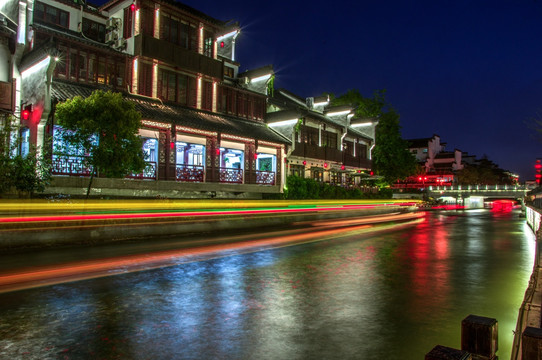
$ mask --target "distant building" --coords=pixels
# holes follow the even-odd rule
[[[462,154],[461,150],[445,151],[446,143],[441,143],[440,137],[436,134],[429,138],[411,139],[407,139],[409,146],[409,150],[416,158],[420,167],[420,173],[398,182],[394,187],[399,188],[423,188],[430,186],[452,185],[455,180],[456,172],[463,169]]]

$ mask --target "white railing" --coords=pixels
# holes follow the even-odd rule
[[[521,185],[457,185],[455,186],[427,186],[428,190],[433,191],[493,191],[524,191],[526,190],[525,186]]]

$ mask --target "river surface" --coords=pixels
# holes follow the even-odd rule
[[[494,213],[487,210],[429,212],[424,220],[415,224],[373,233],[362,231],[311,243],[232,255],[160,268],[0,294],[0,359],[403,359],[422,359],[436,344],[460,348],[461,321],[470,314],[495,318],[499,321],[499,359],[509,359],[517,316],[532,269],[534,258],[534,237],[518,212]]]

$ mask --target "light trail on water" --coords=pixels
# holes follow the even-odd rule
[[[267,234],[263,237],[254,238],[253,234],[242,236],[217,238],[213,240],[214,244],[134,255],[127,255],[89,261],[80,261],[39,267],[20,269],[16,271],[0,273],[0,293],[61,283],[147,270],[155,268],[178,265],[178,264],[265,250],[269,249],[337,238],[360,233],[372,233],[377,231],[386,230],[400,226],[408,226],[423,221],[425,212],[381,215],[350,220],[326,221],[306,223],[313,228],[275,231]],[[392,221],[390,225],[377,227],[372,224]],[[397,224],[392,222],[402,222]]]

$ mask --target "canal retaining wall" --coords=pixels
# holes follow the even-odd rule
[[[387,204],[385,205],[361,207],[353,206],[344,206],[344,208],[326,210],[327,205],[304,210],[294,209],[290,211],[269,210],[265,212],[251,211],[229,214],[224,211],[220,213],[211,211],[202,216],[181,216],[170,209],[154,210],[165,214],[158,216],[151,215],[130,217],[116,217],[107,215],[91,218],[81,215],[68,220],[59,213],[57,218],[54,212],[47,221],[17,222],[0,222],[0,251],[34,249],[58,246],[75,245],[90,245],[102,243],[169,236],[180,236],[193,234],[213,236],[217,234],[226,235],[239,231],[254,229],[280,229],[300,223],[314,222],[333,219],[350,220],[344,226],[367,219],[368,224],[382,221],[378,216],[389,214],[413,214],[418,209],[416,205],[406,204]],[[393,221],[408,221],[409,217],[395,217]],[[77,214],[82,212],[71,210],[70,214]],[[234,203],[230,202],[226,206],[235,207]],[[248,206],[246,201],[241,206]],[[94,210],[94,214],[102,212]],[[135,208],[132,213],[138,213]],[[26,218],[31,214],[25,213]]]
[[[511,357],[511,360],[537,360],[542,359],[542,261],[541,256],[542,230],[540,226],[542,215],[542,209],[528,204],[526,207],[526,217],[527,223],[536,235],[536,246],[533,270],[527,289],[525,293],[524,300],[519,310]]]

